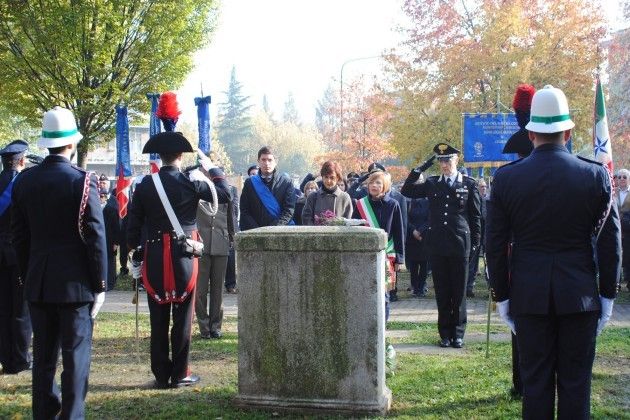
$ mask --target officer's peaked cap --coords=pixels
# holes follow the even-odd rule
[[[23,140],[14,140],[6,146],[0,150],[0,155],[4,156],[5,155],[11,155],[25,152],[28,148],[28,143]]]
[[[447,160],[459,154],[461,151],[451,146],[446,143],[437,143],[433,149],[434,152],[439,160]]]

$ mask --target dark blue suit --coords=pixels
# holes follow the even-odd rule
[[[429,214],[430,226],[424,238],[429,251],[438,308],[438,330],[442,340],[449,340],[463,339],[467,322],[465,294],[467,279],[469,257],[472,248],[480,245],[481,218],[480,197],[476,182],[473,178],[459,174],[451,187],[439,176],[429,176],[424,183],[415,184],[421,173],[414,170],[410,173],[401,190],[402,194],[410,198],[427,198],[429,202]]]
[[[17,261],[10,237],[11,205],[0,216],[0,360],[4,373],[9,374],[17,373],[28,368],[31,361],[29,350],[31,339],[31,324],[27,304],[23,296],[23,285],[18,273]],[[17,171],[7,169],[0,172],[0,195],[4,192],[13,178],[17,175]]]
[[[151,368],[159,386],[166,386],[170,380],[173,385],[190,374],[188,367],[193,305],[198,266],[198,260],[182,255],[181,249],[173,238],[173,229],[151,177],[147,175],[136,187],[128,214],[128,224],[127,237],[131,250],[144,244],[143,281],[149,297],[148,302],[150,311],[151,333]],[[166,194],[175,214],[185,233],[189,236],[198,239],[196,221],[197,208],[200,199],[211,202],[212,198],[209,186],[204,181],[191,181],[174,166],[162,166],[159,176]],[[228,203],[231,199],[228,183],[223,178],[214,178],[219,203]],[[171,310],[173,318],[173,327],[171,331],[172,361],[169,357],[169,327]],[[143,244],[142,228],[146,230],[146,240]],[[170,257],[165,262],[164,255]]]
[[[609,174],[601,164],[571,155],[563,145],[545,144],[536,148],[530,156],[500,168],[496,173],[488,206],[486,238],[487,259],[493,296],[498,302],[510,298],[510,312],[515,321],[523,386],[523,417],[528,418],[553,418],[556,382],[558,391],[558,418],[582,419],[590,416],[590,379],[595,350],[595,333],[600,311],[599,295],[614,299],[619,278],[621,250],[619,216],[615,205],[611,206],[612,188]],[[513,240],[512,255],[508,257],[508,244]],[[603,227],[595,243],[594,239],[603,222]]]
[[[51,418],[60,412],[60,418],[84,418],[84,400],[87,393],[91,351],[93,323],[90,312],[95,293],[106,291],[107,259],[104,223],[95,175],[88,176],[85,171],[72,165],[67,158],[57,155],[50,155],[39,165],[20,173],[14,184],[12,214],[12,237],[21,273],[24,277],[24,293],[30,309],[33,329],[33,416],[37,419]],[[54,378],[60,347],[62,352],[64,370],[61,377],[61,402]]]

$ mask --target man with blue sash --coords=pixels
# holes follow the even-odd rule
[[[293,224],[292,220],[296,198],[292,181],[286,173],[277,173],[276,168],[277,162],[272,151],[267,145],[258,150],[258,159],[259,173],[245,180],[240,202],[241,213],[240,226],[242,231],[260,227]]]
[[[22,140],[15,140],[0,150],[0,157],[2,161],[2,172],[0,172],[0,362],[3,368],[3,374],[15,374],[31,368],[32,364],[29,352],[32,332],[28,307],[23,295],[22,280],[18,272],[17,261],[14,249],[10,239],[10,209],[13,186],[17,174],[25,168],[25,154],[29,144]]]

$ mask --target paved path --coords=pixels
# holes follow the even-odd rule
[[[392,321],[425,322],[437,322],[437,310],[435,298],[404,298],[392,304],[390,319]],[[107,292],[102,312],[127,313],[134,313],[136,307],[132,302],[133,292],[117,291]],[[487,301],[480,299],[469,299],[467,303],[468,323],[485,323],[487,315]],[[610,325],[621,327],[630,327],[630,304],[615,304]],[[237,302],[237,295],[224,293],[224,316],[228,317],[237,316],[238,311]],[[148,314],[147,297],[146,293],[140,293],[139,313]],[[494,324],[500,322],[499,315],[493,312],[491,320]]]

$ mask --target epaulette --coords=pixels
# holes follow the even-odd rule
[[[581,155],[576,155],[578,159],[594,164],[601,165],[599,166],[604,166],[604,164],[602,162],[593,160],[585,157],[579,156]]]
[[[440,178],[440,176],[438,175],[433,175],[435,176],[430,176],[426,178],[427,180],[432,179],[434,179],[435,180]]]
[[[513,161],[507,163],[497,168],[497,172],[504,168],[508,167],[517,163],[521,162],[524,158],[520,158]],[[496,176],[496,171],[495,174]]]

